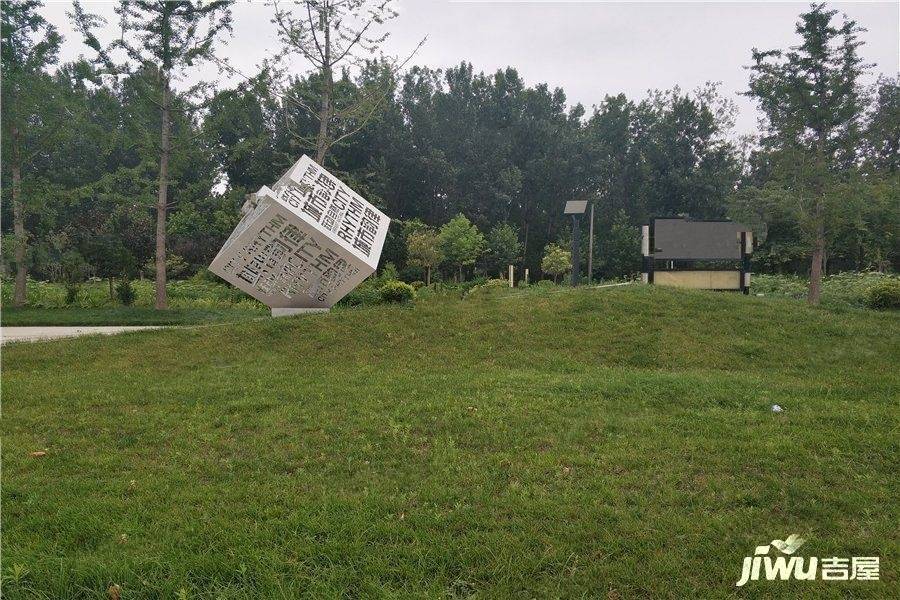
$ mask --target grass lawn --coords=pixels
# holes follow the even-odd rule
[[[263,317],[267,314],[263,312],[230,308],[212,309],[196,309],[186,308],[161,311],[144,307],[112,307],[105,308],[4,308],[0,314],[3,326],[64,326],[89,325],[186,325],[234,321]]]
[[[0,313],[0,322],[3,326],[104,325],[184,325],[234,321],[267,316],[269,312],[264,306],[230,285],[195,277],[191,279],[172,281],[167,286],[170,309],[165,311],[155,311],[153,282],[148,280],[133,282],[136,298],[133,306],[125,307],[110,295],[108,283],[103,281],[91,281],[80,285],[76,302],[66,305],[66,288],[60,283],[30,281],[27,287],[29,307],[23,308],[12,308],[13,286],[12,281],[3,281],[0,287],[3,309]]]
[[[810,308],[791,300],[635,286],[600,290],[482,290],[463,299],[434,296],[412,307],[378,306],[315,316],[7,346],[3,351],[3,598],[106,598],[109,585],[118,584],[125,598],[370,598],[573,598],[896,597],[900,553],[898,395],[900,391],[900,313]],[[736,589],[743,559],[757,546],[795,532],[808,540],[798,556],[881,556],[880,582],[754,582]]]

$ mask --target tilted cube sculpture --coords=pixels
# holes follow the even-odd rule
[[[327,310],[376,270],[390,221],[388,217],[311,159],[305,155],[271,188],[264,186],[244,204],[242,218],[209,267],[211,271],[270,307],[274,316],[296,313]]]

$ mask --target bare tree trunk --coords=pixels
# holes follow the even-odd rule
[[[13,230],[16,240],[16,280],[15,293],[13,297],[13,306],[24,306],[27,301],[26,287],[28,280],[28,268],[25,262],[25,254],[27,250],[28,239],[25,233],[25,208],[22,198],[22,172],[18,164],[12,167],[13,177]]]
[[[816,230],[816,237],[813,250],[810,272],[810,282],[807,300],[808,304],[815,305],[819,304],[821,291],[821,286],[823,274],[823,265],[825,254],[825,247],[824,224],[820,217]],[[821,213],[821,207],[817,207],[817,213]]]
[[[426,285],[430,286],[431,280],[431,267],[429,266],[427,267],[426,268]]]
[[[13,303],[15,307],[23,307],[27,301],[26,291],[27,275],[26,255],[27,251],[27,235],[25,229],[25,217],[24,202],[21,189],[21,170],[19,148],[19,128],[13,127],[11,132],[13,149],[12,148],[13,162],[11,169],[13,182],[12,193],[15,246],[15,253],[14,257],[16,268]]]
[[[163,82],[163,91],[160,162],[159,175],[159,186],[157,208],[156,239],[156,266],[155,289],[156,293],[155,304],[156,309],[168,309],[166,286],[166,224],[169,156],[170,152],[169,110],[170,94],[168,77]]]
[[[330,62],[331,58],[330,49],[330,22],[326,20],[324,24],[324,64],[322,72],[323,78],[323,86],[321,107],[319,115],[320,127],[317,137],[316,152],[316,162],[320,165],[324,166],[324,161],[329,148],[328,141],[328,123],[330,118],[331,108],[331,100],[333,92],[333,78]]]

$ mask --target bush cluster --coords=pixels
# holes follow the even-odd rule
[[[821,305],[831,308],[873,308],[868,299],[868,289],[884,285],[891,286],[893,282],[899,282],[897,275],[875,272],[841,272],[823,277]],[[774,275],[754,273],[751,278],[751,294],[760,295],[767,297],[786,297],[805,301],[809,286],[808,279],[792,275]]]
[[[399,281],[389,281],[382,286],[379,290],[379,294],[382,300],[387,303],[404,303],[409,302],[415,299],[416,293],[415,289],[409,284]]]
[[[880,310],[900,309],[900,280],[891,278],[892,279],[885,279],[869,287],[865,290],[864,299],[865,304],[868,308]]]
[[[118,283],[115,288],[116,295],[120,303],[124,306],[131,306],[134,302],[136,298],[136,292],[129,278],[125,278]]]

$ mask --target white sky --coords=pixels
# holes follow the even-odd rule
[[[808,2],[739,2],[647,3],[555,1],[400,0],[397,4],[401,16],[389,23],[392,34],[384,50],[389,54],[406,56],[425,35],[429,39],[411,63],[435,68],[453,66],[464,60],[472,63],[477,71],[491,72],[510,65],[516,68],[529,86],[541,82],[564,88],[570,105],[580,101],[588,110],[609,94],[625,93],[631,99],[640,100],[649,88],[667,89],[676,85],[689,90],[709,81],[721,81],[723,92],[736,101],[740,110],[735,133],[754,132],[757,116],[752,101],[737,94],[746,89],[751,48],[784,48],[797,42],[794,30],[797,15],[808,8]],[[830,6],[844,12],[868,30],[860,36],[867,43],[860,51],[866,62],[878,64],[865,82],[873,82],[879,72],[895,76],[900,68],[900,2],[832,2]],[[218,52],[243,73],[255,74],[255,64],[277,48],[270,8],[259,2],[238,1],[233,10],[235,35]],[[61,55],[64,62],[88,52],[66,18],[70,2],[48,2],[43,12],[66,38]],[[108,39],[115,35],[113,2],[84,2],[86,9],[109,18]],[[305,71],[305,65],[297,64],[296,71]]]

